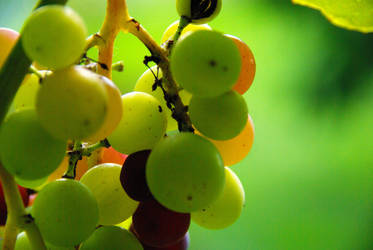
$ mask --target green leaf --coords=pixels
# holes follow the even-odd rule
[[[359,31],[364,33],[373,32],[373,0],[291,0],[295,3],[319,10],[323,13],[330,22],[334,24],[343,28]]]

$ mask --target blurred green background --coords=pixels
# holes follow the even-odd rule
[[[251,47],[257,61],[257,74],[253,85],[245,97],[256,127],[256,138],[250,155],[242,162],[232,167],[243,183],[246,194],[246,205],[240,219],[232,226],[224,230],[208,231],[193,224],[190,231],[191,239],[191,250],[232,250],[313,249],[373,249],[373,36],[345,30],[332,26],[316,11],[291,4],[289,0],[224,0],[221,14],[210,24],[214,29],[240,37]],[[142,62],[144,56],[149,54],[143,45],[129,34],[121,34],[118,38],[115,49],[115,60],[124,60],[125,72],[114,74],[114,80],[123,93],[131,91],[137,79],[146,69]],[[174,0],[128,0],[130,13],[148,29],[158,42],[165,28],[177,19]],[[23,22],[37,0],[0,0],[0,25],[20,30]],[[70,0],[69,5],[79,12],[86,21],[90,34],[98,31],[104,17],[106,0]]]

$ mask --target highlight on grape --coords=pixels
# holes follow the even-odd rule
[[[25,22],[20,34],[8,28],[0,28],[0,91],[4,89],[4,81],[15,86],[13,90],[7,88],[0,118],[0,194],[1,226],[5,226],[5,235],[1,244],[8,249],[72,249],[91,250],[188,249],[191,239],[188,232],[191,222],[209,229],[227,228],[239,219],[245,200],[243,186],[231,166],[243,160],[250,151],[254,138],[254,124],[242,95],[249,89],[254,79],[256,68],[254,57],[248,45],[237,37],[216,31],[206,23],[217,17],[222,8],[223,0],[176,0],[176,7],[180,20],[172,20],[162,36],[161,42],[157,43],[138,21],[130,17],[125,0],[107,0],[107,15],[99,32],[90,36],[81,17],[72,8],[64,6],[65,0],[42,0]],[[150,50],[143,63],[149,68],[139,78],[132,92],[122,94],[111,78],[112,70],[117,70],[116,63],[112,61],[114,40],[120,31],[125,31],[137,37]],[[99,51],[98,61],[87,57],[87,51],[96,46]],[[7,76],[13,74],[22,75],[23,82]],[[24,63],[13,64],[18,60]]]

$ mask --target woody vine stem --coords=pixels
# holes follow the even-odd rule
[[[180,131],[193,131],[189,116],[187,114],[187,109],[182,102],[178,92],[178,88],[170,72],[168,56],[172,47],[165,49],[158,45],[152,37],[142,26],[142,25],[129,15],[126,0],[107,0],[107,7],[105,20],[99,32],[87,39],[87,44],[86,49],[96,46],[99,50],[97,73],[98,73],[111,79],[114,42],[117,36],[120,31],[133,34],[147,47],[151,54],[151,60],[158,64],[163,73],[163,78],[161,82],[165,91],[165,99],[170,105],[173,117],[177,120]],[[14,178],[0,163],[0,177],[8,210],[8,217],[5,229],[3,244],[3,250],[14,250],[17,233],[21,230],[25,231],[29,239],[32,248],[36,250],[46,250],[45,244],[38,229],[31,216],[26,212]],[[23,79],[28,72],[32,62],[27,58],[21,44],[22,32],[20,37],[0,72],[0,124],[2,123],[7,112],[8,108],[16,93]],[[66,4],[67,0],[40,0],[35,8],[50,4],[58,4],[62,5]],[[91,156],[90,165],[94,165],[100,160],[99,154],[88,150]],[[177,40],[183,28],[188,24],[188,20],[182,18],[175,40]],[[91,149],[107,146],[107,143],[100,143],[90,148]],[[82,147],[78,147],[82,154],[87,153],[87,148]],[[69,165],[68,173],[74,171]],[[77,157],[71,165],[75,164],[79,159]],[[74,173],[69,177],[75,177]]]

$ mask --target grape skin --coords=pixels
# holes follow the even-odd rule
[[[193,95],[201,97],[215,97],[231,90],[239,76],[241,68],[241,58],[237,47],[232,40],[220,33],[215,31],[205,30],[199,30],[190,33],[181,39],[175,46],[171,55],[170,66],[171,71],[175,80],[180,86],[184,88]]]
[[[156,81],[152,72],[157,73],[157,66],[155,66],[143,73],[137,81],[133,91],[145,92],[155,97],[160,103],[162,110],[166,113],[167,119],[167,131],[177,130],[178,126],[176,120],[172,116],[172,112],[167,106],[166,102],[164,98],[164,94],[160,87],[153,91],[153,85]],[[179,95],[184,105],[188,105],[192,95],[185,90],[180,90]],[[162,79],[162,73],[160,70],[157,78]]]
[[[80,250],[144,250],[140,243],[133,234],[122,228],[115,226],[105,226],[99,228],[92,234],[88,240],[87,240],[81,245]]]
[[[13,175],[18,178],[26,180],[35,180],[46,177],[54,171],[62,161],[65,154],[66,143],[51,136],[41,125],[38,120],[35,110],[31,109],[23,109],[9,115],[7,119],[2,125],[0,131],[0,158],[5,168]],[[22,157],[18,157],[21,152]]]
[[[227,140],[235,137],[243,130],[247,121],[248,111],[244,98],[236,92],[231,90],[223,95],[211,98],[200,98],[194,95],[189,106],[190,119],[197,130],[207,137],[217,140]]]
[[[1,69],[5,61],[12,49],[16,42],[19,37],[19,33],[11,29],[5,28],[0,28],[0,69]]]
[[[179,20],[173,22],[165,31],[162,36],[161,40],[161,44],[165,43],[167,40],[172,39],[173,36],[176,32],[178,28],[179,22]],[[207,24],[201,24],[201,25],[190,23],[192,24],[188,24],[183,30],[181,34],[181,37],[186,34],[186,33],[191,32],[198,30],[211,30],[211,27]]]
[[[69,7],[57,5],[49,5],[36,9],[26,21],[24,27],[22,34],[22,44],[26,53],[31,60],[35,61],[41,65],[53,69],[61,69],[73,64],[78,60],[83,53],[86,43],[87,31],[84,22],[77,13]]]
[[[99,217],[99,212],[97,202],[90,190],[83,184],[77,181],[68,179],[61,179],[47,184],[38,194],[34,202],[31,213],[44,239],[48,242],[54,245],[68,247],[74,246],[80,243],[89,237],[94,230],[98,223]]]
[[[246,43],[245,43],[240,39],[234,36],[225,34],[227,35],[224,35],[228,37],[235,43],[238,48],[240,52],[242,64],[241,69],[240,75],[237,81],[233,87],[233,89],[242,95],[243,94],[250,88],[253,82],[255,76],[256,70],[256,65],[254,56],[251,50]]]
[[[201,209],[212,202],[219,196],[223,189],[224,185],[224,172],[223,163],[220,155],[215,147],[212,143],[201,137],[190,133],[179,133],[165,138],[154,148],[149,157],[146,168],[146,177],[149,188],[156,200],[169,209],[177,212],[186,213]]]
[[[122,118],[119,124],[112,134],[107,138],[114,149],[124,154],[130,154],[139,151],[153,148],[164,135],[167,127],[167,120],[166,115],[161,106],[159,101],[154,97],[146,93],[140,92],[132,92],[122,96],[123,114]]]
[[[199,225],[206,228],[211,229],[222,229],[227,227],[233,224],[240,216],[244,206],[245,198],[243,187],[239,179],[233,171],[229,168],[225,166],[225,171],[226,183],[223,192],[216,201],[204,208],[198,211],[192,213],[192,220]]]
[[[99,224],[104,225],[111,225],[120,223],[130,217],[135,211],[139,203],[130,198],[121,187],[120,179],[121,165],[109,163],[105,163],[96,166],[88,170],[82,177],[80,181],[87,186],[95,197],[97,201],[99,209]]]
[[[209,0],[205,1],[197,0],[198,1],[192,0],[176,0],[176,7],[178,12],[180,16],[185,16],[193,22],[199,24],[206,23],[214,19],[220,12],[222,5],[222,0]],[[206,9],[202,8],[200,7],[205,7]]]
[[[102,83],[104,80],[101,76],[79,66],[74,66],[62,70],[56,71],[45,79],[37,95],[36,108],[40,122],[47,131],[57,138],[64,140],[82,140],[90,136],[99,130],[103,123],[107,114],[108,97],[107,92]]]

